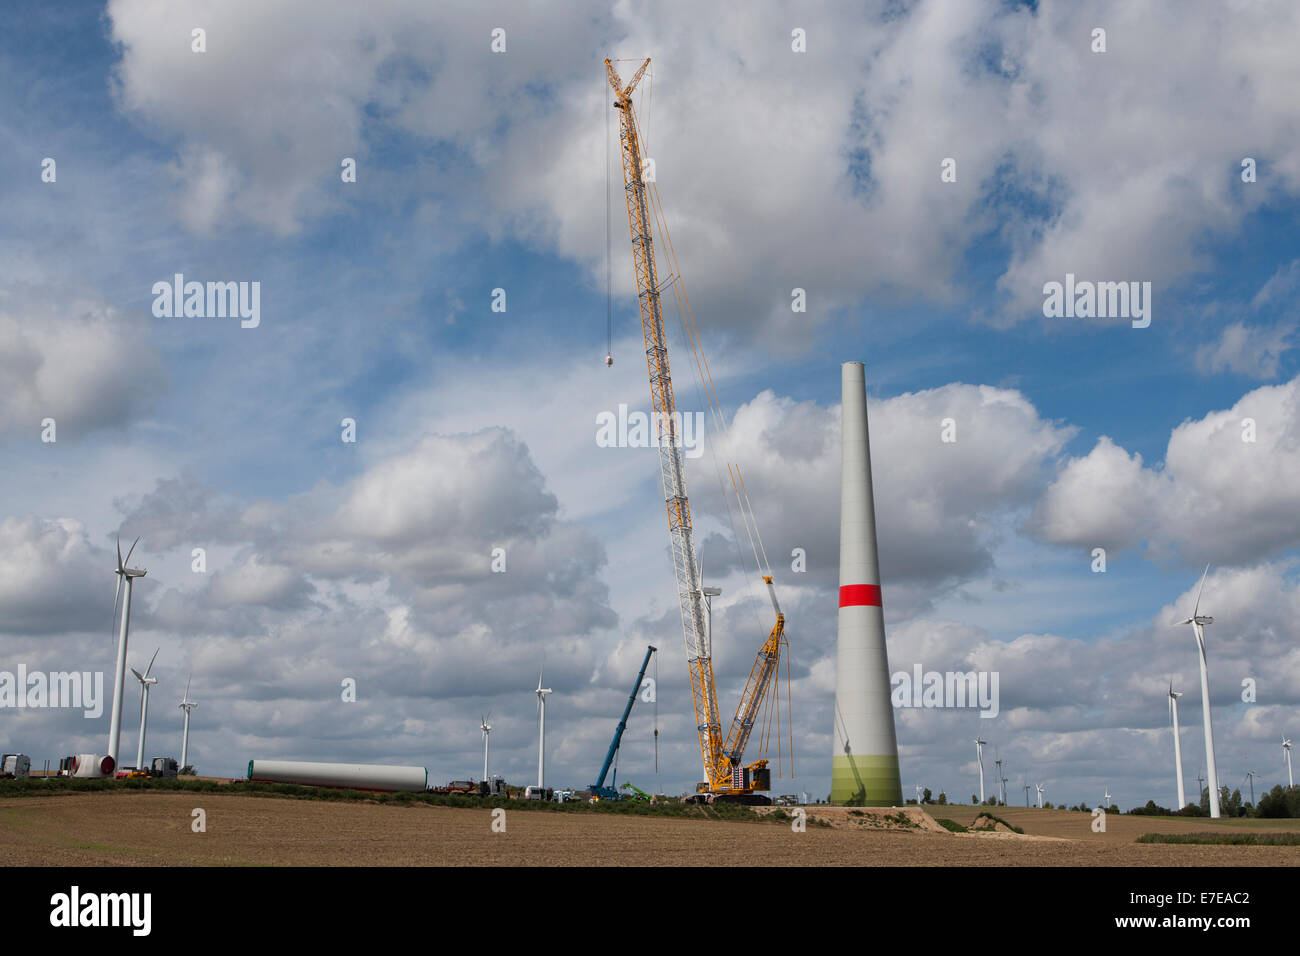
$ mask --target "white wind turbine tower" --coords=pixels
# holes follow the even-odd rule
[[[1197,595],[1192,616],[1179,624],[1189,624],[1193,626],[1199,653],[1203,717],[1209,792],[1210,817],[1214,819],[1220,818],[1220,809],[1218,780],[1214,752],[1208,668],[1203,626],[1214,622],[1212,617],[1199,615],[1199,602],[1210,565],[1206,566]]]
[[[995,750],[995,762],[997,774],[995,781],[999,793],[1001,797],[1001,803],[1005,806],[1005,793],[1002,784],[1002,761],[998,755],[996,747]]]
[[[113,614],[114,625],[118,620],[117,608],[125,580],[125,597],[118,639],[114,683],[114,693],[107,750],[114,763],[118,764],[118,757],[124,697],[127,648],[133,579],[146,575],[146,570],[129,568],[127,564],[139,540],[138,536],[128,551],[126,559],[122,558],[119,539],[117,545],[117,565],[115,572],[118,576]]]
[[[1288,773],[1288,784],[1289,788],[1294,786],[1292,771],[1291,753],[1292,747],[1292,738],[1283,738],[1282,745],[1286,761]]]
[[[539,668],[539,680],[536,692],[538,698],[539,730],[538,779],[538,787],[544,790],[544,764],[545,742],[545,697],[553,692],[550,688],[542,688],[542,670]]]
[[[1106,787],[1105,790],[1103,802],[1103,809],[1109,809],[1111,802],[1111,796],[1109,792],[1108,787]]]
[[[1037,792],[1038,808],[1043,808],[1043,795],[1046,789],[1045,785],[1041,784],[1034,785]]]
[[[157,679],[149,676],[159,649],[155,653],[143,675],[132,668],[132,672],[140,683],[142,688],[141,718],[136,766],[137,770],[143,769],[148,702],[150,686],[157,683]]]
[[[184,710],[184,723],[180,765],[182,769],[190,765],[187,763],[189,727],[191,710],[197,707],[197,702],[189,700],[188,695],[192,673],[187,679],[187,684],[185,694],[179,706]]]
[[[488,781],[489,765],[489,750],[488,741],[490,732],[493,727],[487,722],[490,716],[490,712],[486,715],[481,717],[481,724],[480,728],[483,734],[484,759],[483,780]]]
[[[980,791],[979,795],[981,805],[985,800],[985,791],[984,776],[982,758],[982,751],[987,742],[980,738],[976,738],[974,741],[977,747],[977,756],[979,765]]]
[[[1172,679],[1171,679],[1168,692],[1169,706],[1172,717],[1175,748],[1175,755],[1178,796],[1178,804],[1177,809],[1181,809],[1186,806],[1183,772],[1181,754],[1180,731],[1178,717],[1178,708],[1177,701],[1183,693],[1172,691]]]

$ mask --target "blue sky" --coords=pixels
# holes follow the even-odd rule
[[[1003,718],[942,711],[899,717],[905,779],[966,794],[977,732],[1073,804],[1106,782],[1123,805],[1168,797],[1166,706],[1157,685],[1180,673],[1197,707],[1190,637],[1165,628],[1210,560],[1224,657],[1214,689],[1224,781],[1268,766],[1300,699],[1300,665],[1288,616],[1296,604],[1296,310],[1300,176],[1293,107],[1295,11],[1266,3],[1207,28],[1177,5],[868,4],[848,23],[830,6],[695,15],[689,28],[660,5],[377,5],[363,17],[301,5],[9,4],[0,41],[0,252],[2,537],[16,568],[0,594],[2,663],[108,669],[112,538],[138,535],[150,574],[138,592],[131,661],[157,645],[164,689],[195,672],[195,758],[206,771],[236,775],[251,756],[425,763],[437,779],[475,771],[480,712],[497,712],[494,752],[508,778],[526,779],[535,754],[531,673],[547,658],[553,773],[576,785],[597,765],[647,641],[661,647],[662,787],[687,789],[695,750],[653,450],[596,448],[595,415],[648,404],[618,168],[614,167],[615,366],[605,369],[605,55],[653,58],[640,110],[683,277],[731,426],[725,452],[742,463],[772,555],[809,551],[806,577],[773,559],[792,635],[800,777],[780,789],[825,791],[834,628],[839,363],[867,362],[892,665],[1002,669]],[[768,625],[737,548],[724,542],[718,609],[720,690],[728,708]],[[1069,271],[1084,279],[1152,282],[1153,322],[1044,318],[1042,286]],[[261,282],[262,322],[153,318],[151,285],[180,272],[189,279]],[[108,720],[2,713],[33,757],[101,747]],[[691,463],[690,484],[704,528],[728,536],[710,455]],[[679,401],[700,407],[675,314],[668,315]],[[331,688],[356,669],[374,693],[348,712]],[[485,577],[486,553],[505,542],[521,570]],[[649,735],[630,732],[623,767],[644,769]],[[1258,704],[1233,705],[1241,676],[1261,679]],[[1183,754],[1194,771],[1200,732],[1188,711]],[[1228,444],[1246,414],[1258,420],[1258,442]],[[939,418],[957,418],[957,448],[938,443]],[[164,737],[181,717],[167,706],[150,723]],[[1091,573],[1091,548],[1108,548],[1107,573]],[[190,572],[191,548],[206,548],[209,572]],[[343,156],[358,159],[357,183],[339,180]],[[357,420],[357,444],[338,440],[343,417]],[[58,442],[39,442],[45,416],[58,420]],[[807,290],[808,313],[790,312],[792,288]],[[940,182],[940,161],[957,158],[957,182]],[[192,27],[206,28],[207,52],[190,52]],[[508,30],[505,54],[488,49],[495,26]],[[42,158],[57,160],[57,182],[40,181]],[[1107,28],[1107,53],[1089,49],[1096,26]],[[1244,156],[1257,159],[1257,182],[1241,182]],[[789,49],[794,27],[810,37],[806,54]],[[507,311],[491,311],[492,289],[506,289]]]

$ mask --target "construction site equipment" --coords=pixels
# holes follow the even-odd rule
[[[633,785],[629,782],[625,782],[621,789],[632,790],[634,795],[630,799],[642,801],[648,801],[652,800],[651,795],[646,793]]]
[[[646,653],[607,753],[596,782],[590,786],[592,803],[601,800],[617,800],[621,798],[615,786],[616,781],[611,779],[609,787],[605,786],[605,779],[616,759],[629,716],[644,678],[646,670],[652,656],[658,649],[649,644]]]
[[[657,271],[651,219],[651,198],[643,172],[644,156],[632,95],[651,64],[647,57],[625,85],[610,58],[605,60],[608,81],[614,92],[620,127],[620,148],[639,305],[675,574],[705,781],[698,783],[694,801],[771,802],[758,793],[770,789],[770,772],[766,758],[743,765],[743,753],[778,667],[786,622],[777,602],[771,574],[764,575],[777,620],[757,657],[725,740],[722,734],[712,662],[711,636],[705,622],[704,593],[696,556],[682,450],[681,422],[675,402],[661,304],[661,290],[674,284],[680,303],[684,303],[679,274],[662,286]],[[691,323],[688,329],[698,362],[702,358]],[[683,307],[684,323],[689,317],[689,307]],[[740,510],[745,516],[746,494]],[[743,484],[735,491],[740,501]]]
[[[113,777],[115,769],[115,761],[111,756],[94,754],[79,754],[74,757],[70,775],[79,778],[98,778]]]
[[[173,778],[177,777],[179,768],[178,762],[175,758],[165,757],[157,757],[153,759],[150,771],[150,776],[164,778]]]
[[[287,761],[272,761],[258,759],[249,761],[247,779],[251,781],[298,784],[311,786],[343,788],[384,792],[422,792],[428,789],[426,768],[388,765],[372,765]]]
[[[0,759],[0,777],[9,778],[27,778],[30,773],[30,757],[22,754],[5,754]]]

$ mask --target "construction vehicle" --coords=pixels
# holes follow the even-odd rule
[[[767,703],[783,645],[785,620],[778,604],[769,567],[764,577],[777,620],[758,654],[725,740],[722,735],[712,663],[711,635],[705,625],[704,590],[696,557],[682,450],[681,420],[676,407],[661,306],[661,291],[673,285],[707,394],[712,384],[704,381],[707,372],[678,272],[661,286],[656,264],[651,217],[651,196],[643,173],[644,157],[632,96],[651,63],[647,57],[625,86],[611,59],[605,59],[607,79],[614,92],[620,127],[620,150],[642,328],[661,465],[661,474],[704,776],[688,802],[771,803],[761,792],[769,790],[771,774],[766,758],[744,765],[742,757],[762,705]],[[744,511],[748,498],[738,472],[729,465],[734,490],[752,540],[758,531]],[[654,208],[663,223],[656,190]],[[668,263],[676,259],[668,240]],[[776,700],[779,724],[779,696],[773,693]],[[710,404],[717,406],[715,393]]]
[[[430,788],[430,792],[442,795],[479,795],[482,789],[480,784],[470,780],[453,780],[446,785]]]
[[[149,774],[152,777],[165,778],[174,778],[178,776],[178,763],[175,758],[165,757],[157,757],[153,759]]]
[[[22,754],[4,754],[0,759],[0,777],[13,779],[26,778],[30,776],[30,757]]]
[[[613,738],[596,782],[590,786],[591,802],[602,800],[620,800],[621,796],[615,786],[615,780],[611,779],[611,786],[605,786],[605,780],[611,768],[615,763],[628,718],[642,684],[646,670],[652,656],[658,648],[649,645]]]
[[[635,794],[627,799],[641,801],[651,801],[654,799],[648,794],[636,787],[629,782],[625,782],[620,789],[631,790]]]

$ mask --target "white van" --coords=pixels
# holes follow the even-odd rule
[[[540,800],[544,801],[552,799],[553,791],[549,789],[535,786],[529,786],[525,788],[524,795],[524,800]]]

